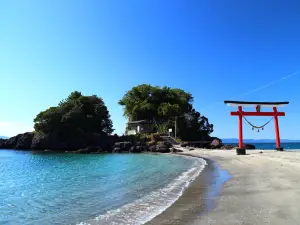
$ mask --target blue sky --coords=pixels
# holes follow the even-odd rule
[[[300,29],[300,1],[256,1],[176,0],[130,0],[126,1],[104,0],[91,1],[85,0],[51,0],[47,1],[35,0],[18,1],[10,0],[1,0],[0,5],[0,99],[1,105],[0,134],[9,136],[32,129],[34,116],[41,111],[56,104],[73,90],[78,90],[87,95],[96,94],[103,98],[110,111],[116,132],[123,133],[126,121],[121,108],[116,102],[133,86],[144,83],[155,85],[164,85],[181,88],[193,94],[195,108],[207,117],[216,126],[213,135],[221,137],[237,137],[237,118],[229,117],[229,111],[236,109],[225,106],[222,102],[227,99],[239,100],[278,101],[288,100],[292,103],[285,109],[287,116],[280,119],[281,138],[300,139],[300,103],[299,92],[300,74],[294,72],[300,71]],[[274,138],[274,124],[272,123],[262,132],[254,132],[245,123],[244,130],[244,138]],[[248,118],[255,124],[262,124],[269,118]]]

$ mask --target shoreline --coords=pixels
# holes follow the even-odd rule
[[[286,224],[293,225],[299,224],[300,218],[298,205],[300,200],[300,192],[299,188],[300,178],[300,151],[285,151],[281,152],[268,150],[248,150],[246,155],[238,156],[234,150],[217,150],[195,149],[195,150],[177,154],[198,156],[209,159],[217,163],[220,169],[228,171],[231,176],[230,180],[224,184],[221,192],[215,200],[215,204],[211,206],[213,210],[204,210],[194,218],[192,212],[188,212],[185,220],[178,220],[177,225],[183,224],[192,225],[202,225],[206,224],[215,225],[270,224],[277,225]],[[164,224],[175,224],[166,222]],[[182,209],[186,205],[181,205]],[[174,212],[175,216],[178,213]]]
[[[188,186],[181,195],[173,204],[160,214],[155,217],[151,220],[145,223],[145,225],[156,225],[187,224],[191,224],[195,221],[204,213],[209,211],[213,209],[215,201],[218,196],[223,185],[229,178],[229,176],[227,172],[221,169],[215,161],[208,158],[197,156],[192,154],[184,153],[176,153],[177,156],[200,158],[205,160],[207,165],[205,167],[201,172]]]

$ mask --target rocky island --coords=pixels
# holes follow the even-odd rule
[[[196,147],[212,149],[231,149],[237,147],[233,145],[224,145],[220,139],[215,137],[211,137],[210,134],[213,130],[213,125],[209,123],[207,118],[203,116],[192,107],[193,98],[191,94],[187,93],[180,89],[167,87],[159,87],[144,84],[131,88],[118,103],[124,107],[124,114],[129,120],[138,119],[147,119],[155,122],[156,125],[152,133],[138,133],[135,135],[112,135],[113,127],[109,112],[104,103],[103,99],[95,95],[89,96],[85,96],[77,91],[73,92],[65,99],[60,102],[57,106],[51,107],[39,113],[34,120],[34,124],[35,131],[17,135],[8,139],[0,139],[0,149],[10,149],[33,150],[88,153],[93,153],[110,152],[114,153],[121,152],[130,152],[134,153],[143,152],[159,152],[166,153],[176,151],[167,137],[166,130],[174,125],[174,118],[176,118],[178,143],[183,147]],[[247,144],[246,148],[251,149],[255,147]]]

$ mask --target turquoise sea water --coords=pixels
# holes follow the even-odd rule
[[[276,148],[276,144],[275,142],[273,143],[251,143],[251,144],[255,145],[256,149],[273,150]],[[300,143],[299,143],[293,142],[295,143],[281,143],[281,147],[282,147],[286,150],[300,150]],[[237,145],[237,143],[228,143],[231,144]],[[245,143],[247,143],[246,141]]]
[[[90,224],[141,224],[157,215],[174,202],[181,194],[183,190],[192,179],[201,172],[205,164],[203,159],[184,157],[166,155],[134,154],[106,154],[100,155],[60,154],[35,154],[31,152],[6,150],[0,150],[0,224]]]
[[[257,149],[275,149],[276,147],[276,143],[254,143],[254,145],[255,145]],[[300,150],[300,143],[281,143],[281,147],[282,147],[287,150]]]

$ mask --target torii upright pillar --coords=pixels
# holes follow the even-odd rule
[[[280,143],[280,136],[279,129],[278,116],[285,116],[285,112],[278,112],[277,110],[277,106],[283,106],[289,104],[289,102],[255,102],[235,101],[224,101],[224,103],[230,106],[238,106],[238,111],[229,113],[232,116],[238,116],[238,130],[239,142],[239,146],[237,149],[237,154],[240,155],[245,155],[246,153],[246,149],[243,143],[243,117],[246,116],[270,116],[274,117],[275,128],[276,144],[276,150],[281,151],[283,150]],[[256,108],[256,112],[244,112],[242,108],[242,106],[255,106]],[[261,105],[262,106],[269,107],[273,107],[273,112],[260,112]]]
[[[243,121],[242,121],[243,119],[242,112],[243,114],[242,110],[242,106],[238,106],[238,110],[239,114],[238,119],[238,127],[239,143],[239,147],[241,150],[239,151],[244,151],[241,149],[244,149],[243,140]]]
[[[275,113],[274,118],[275,129],[276,141],[276,150],[281,151],[283,151],[283,148],[281,146],[280,139],[279,124],[278,120],[278,116],[277,113],[278,115],[277,107],[273,107],[274,115]]]

